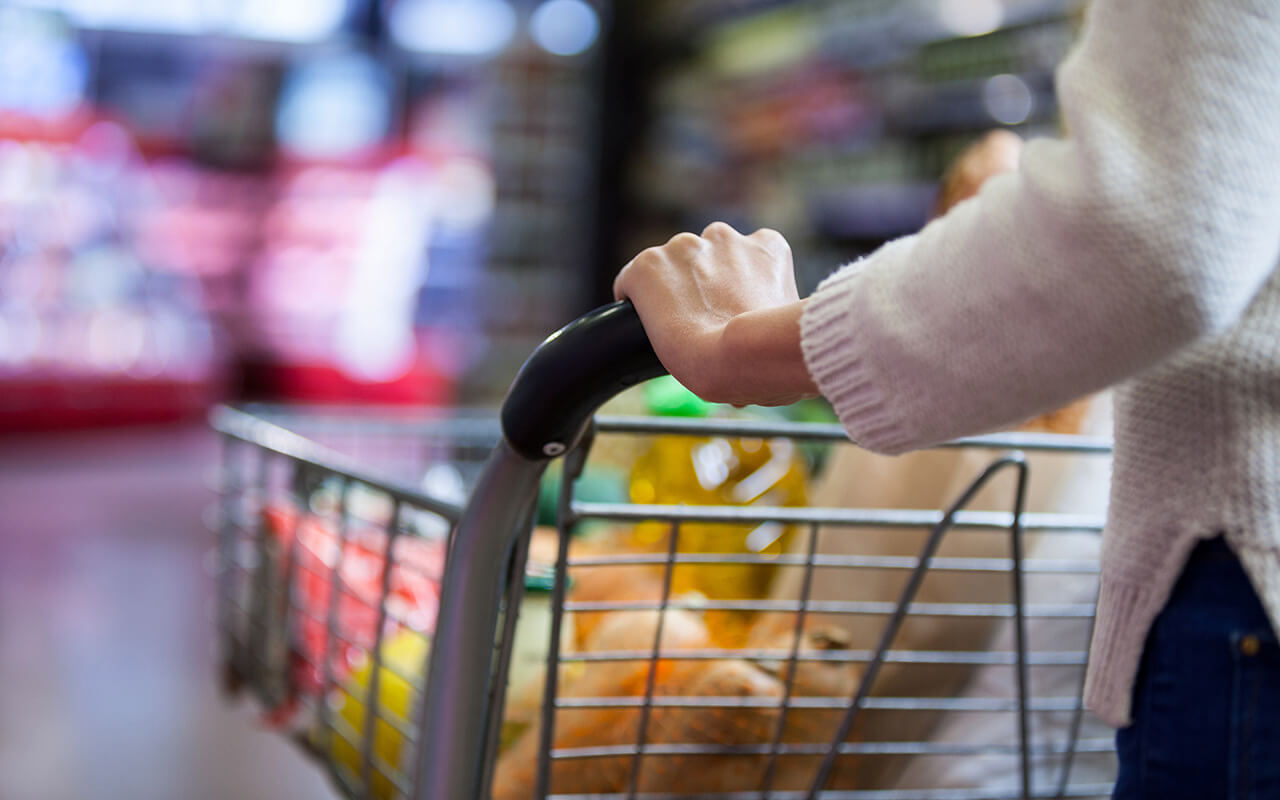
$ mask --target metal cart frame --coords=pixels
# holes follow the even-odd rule
[[[510,649],[521,599],[534,500],[548,462],[567,454],[560,504],[560,546],[554,590],[550,656],[545,683],[535,797],[549,797],[552,760],[626,756],[633,760],[626,798],[636,797],[640,761],[648,755],[727,752],[716,745],[664,745],[645,742],[650,712],[665,701],[654,696],[653,667],[643,697],[599,701],[640,708],[640,734],[635,745],[556,752],[552,746],[556,710],[577,705],[558,697],[557,678],[561,661],[736,657],[743,651],[658,652],[662,626],[650,652],[562,655],[557,645],[565,612],[658,609],[678,608],[671,596],[671,574],[676,563],[696,563],[698,557],[676,552],[681,522],[781,522],[810,530],[808,553],[774,557],[771,563],[805,568],[805,590],[799,603],[761,600],[724,603],[724,609],[794,612],[797,625],[790,652],[754,654],[790,664],[780,718],[798,703],[792,688],[805,614],[815,610],[808,598],[809,577],[816,566],[875,567],[876,559],[824,557],[815,552],[819,524],[928,529],[923,549],[915,559],[881,559],[878,564],[908,571],[909,577],[896,604],[846,603],[832,612],[879,614],[888,619],[875,649],[840,654],[865,670],[852,697],[821,706],[845,711],[836,735],[823,746],[783,743],[781,720],[771,743],[734,751],[767,757],[766,780],[760,791],[723,797],[814,797],[886,800],[1105,796],[1106,785],[1073,786],[1069,780],[1083,712],[1079,700],[1041,702],[1030,696],[1023,582],[1028,566],[1022,550],[1023,531],[1101,531],[1101,519],[1082,515],[1026,513],[1027,451],[1106,455],[1110,443],[1094,438],[1045,434],[1005,434],[966,439],[947,446],[993,450],[993,461],[949,508],[931,511],[749,507],[679,507],[580,502],[572,497],[573,480],[583,468],[594,434],[707,434],[822,442],[848,441],[837,425],[591,417],[600,405],[622,389],[663,373],[632,308],[616,303],[579,319],[548,339],[530,358],[513,384],[503,408],[501,432],[465,506],[415,489],[259,416],[226,408],[216,409],[211,422],[227,443],[219,531],[219,630],[230,685],[247,685],[269,706],[289,696],[285,664],[294,610],[288,599],[295,566],[292,545],[281,555],[283,574],[266,564],[270,543],[252,513],[266,490],[270,459],[290,466],[294,477],[320,474],[339,481],[339,519],[344,519],[349,488],[358,485],[382,491],[392,505],[384,527],[386,538],[362,730],[352,738],[361,758],[358,776],[329,767],[340,788],[353,797],[370,797],[375,774],[413,800],[487,797],[497,754]],[[1021,785],[1003,794],[980,791],[823,791],[839,755],[878,752],[876,744],[846,742],[861,710],[877,706],[870,692],[883,665],[897,657],[890,648],[905,618],[914,613],[983,615],[1012,619],[1016,637],[1012,655],[967,661],[965,654],[930,654],[955,663],[1007,663],[1016,671],[1016,703],[987,705],[1014,713]],[[452,526],[425,683],[410,729],[379,709],[383,635],[393,568],[392,551],[406,509],[437,516]],[[665,570],[663,600],[657,604],[566,604],[569,529],[584,519],[667,521],[673,526],[666,555],[607,558],[613,564],[653,563]],[[1012,582],[1012,603],[982,608],[920,607],[913,599],[930,567],[1004,573]],[[1010,558],[986,563],[942,564],[934,558],[946,532],[964,528],[1008,530]],[[823,757],[809,792],[771,791],[775,762],[788,753]],[[1016,493],[1007,512],[965,510],[971,498],[994,477],[1009,470],[1016,475]],[[1045,745],[1033,741],[1028,718],[1039,707],[1072,713],[1071,734],[1065,743]],[[378,758],[374,729],[385,722],[416,744],[407,771]],[[1064,760],[1056,787],[1033,787],[1031,759],[1054,753]],[[960,700],[898,700],[900,707],[943,710],[980,707]],[[330,637],[336,637],[338,578],[335,568],[325,624]],[[317,710],[326,736],[345,735],[323,701]],[[247,448],[260,456],[256,473],[247,475],[234,454]],[[323,665],[325,688],[337,685],[329,661],[333,638]],[[1072,607],[1051,612],[1091,619],[1092,608]],[[1085,655],[1080,652],[1061,662],[1084,668]],[[936,752],[963,754],[964,747],[937,746]],[[302,733],[298,737],[313,752],[325,753]],[[750,564],[751,555],[729,558]],[[924,742],[915,751],[934,752]]]

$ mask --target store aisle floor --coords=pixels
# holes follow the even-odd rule
[[[218,445],[204,429],[196,426],[0,438],[0,799],[19,800],[328,800],[335,795],[322,775],[281,738],[258,730],[255,714],[244,704],[227,705],[216,690],[211,617],[213,586],[206,562],[213,541],[202,519],[214,499],[210,486]]]

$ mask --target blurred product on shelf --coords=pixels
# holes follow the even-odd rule
[[[0,135],[0,249],[0,431],[96,423],[183,418],[198,413],[221,392],[226,349],[206,310],[201,282],[180,265],[138,246],[136,213],[159,202],[149,170],[127,134],[115,124],[86,117],[56,126],[26,126],[9,119]]]
[[[599,97],[590,72],[601,52],[601,5],[574,0],[460,2],[456,0],[289,0],[265,5],[219,0],[150,3],[25,0],[0,7],[0,191],[5,213],[0,250],[0,429],[173,418],[199,412],[222,394],[275,401],[433,405],[495,400],[518,361],[548,331],[583,308],[597,165],[593,145]]]
[[[699,231],[712,220],[724,220],[744,231],[767,226],[783,232],[791,243],[803,295],[836,267],[892,238],[917,230],[927,221],[942,168],[979,132],[998,123],[1031,135],[1053,128],[1056,110],[1051,73],[1073,39],[1072,0],[665,0],[639,17],[649,50],[658,54],[648,92],[652,120],[638,142],[628,172],[631,214],[621,249],[632,254],[681,230]]]

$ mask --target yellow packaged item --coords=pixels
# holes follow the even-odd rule
[[[672,505],[802,506],[806,501],[807,469],[794,444],[788,439],[755,439],[667,434],[656,436],[632,468],[628,487],[632,503]],[[750,524],[686,523],[679,525],[677,552],[710,556],[706,563],[678,564],[673,571],[672,595],[695,591],[717,601],[766,597],[775,567],[766,563],[724,563],[724,558],[744,555],[777,556],[787,551],[793,531],[777,523]],[[644,389],[651,414],[704,419],[718,412],[716,406],[702,401],[670,377],[651,381]],[[672,524],[653,520],[636,525],[632,544],[641,549],[662,551],[668,547]]]

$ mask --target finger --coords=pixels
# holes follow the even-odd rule
[[[730,225],[721,221],[715,221],[706,226],[702,233],[702,237],[706,239],[720,239],[731,238],[740,236],[739,232]]]

